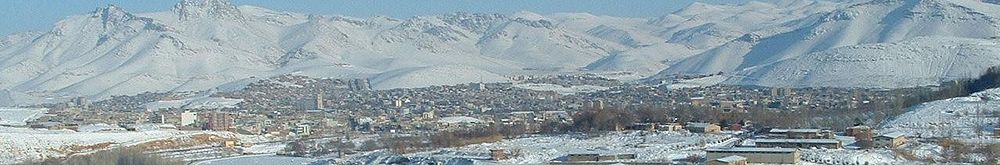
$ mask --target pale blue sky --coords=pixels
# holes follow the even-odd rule
[[[367,17],[379,15],[397,18],[405,18],[420,15],[433,15],[463,11],[468,12],[479,12],[509,14],[519,11],[529,11],[544,14],[564,12],[585,12],[597,15],[625,16],[630,17],[652,17],[661,16],[688,5],[695,1],[714,3],[741,3],[747,0],[231,0],[238,5],[252,5],[282,11],[327,15],[343,15],[357,17]],[[2,0],[0,4],[0,35],[31,30],[38,31],[48,30],[54,23],[68,16],[86,13],[113,3],[135,13],[169,10],[178,0],[42,0]]]

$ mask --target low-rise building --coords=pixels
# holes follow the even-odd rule
[[[832,138],[832,132],[827,130],[817,129],[771,129],[769,132],[769,136],[775,138],[799,139],[815,139],[828,138]]]
[[[875,147],[896,148],[905,144],[906,140],[907,140],[905,134],[900,132],[892,132],[894,133],[889,133],[880,135],[874,138],[874,143]]]
[[[717,159],[711,160],[706,163],[708,165],[746,165],[747,163],[747,158],[741,156],[735,155],[731,155],[733,156],[729,156]]]
[[[786,148],[830,148],[828,149],[842,148],[843,146],[841,141],[834,139],[755,139],[754,142],[756,147],[771,148],[775,147]]]
[[[721,132],[721,127],[715,124],[707,123],[688,123],[686,127],[685,128],[689,131],[693,133],[717,133]]]
[[[587,153],[582,154],[567,154],[567,162],[605,162],[614,161],[631,160],[636,159],[636,154],[607,154]]]
[[[715,160],[725,158],[731,156],[738,156],[746,158],[746,163],[775,164],[797,164],[800,160],[800,153],[797,149],[791,148],[745,148],[739,147],[737,148],[712,148],[706,149],[707,154],[706,155],[707,160]]]
[[[660,131],[679,131],[684,130],[684,126],[679,123],[669,123],[665,124],[661,124],[656,128]]]

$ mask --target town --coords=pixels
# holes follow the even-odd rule
[[[68,129],[82,131],[137,131],[157,129],[222,131],[270,137],[276,141],[290,143],[280,154],[306,157],[353,154],[386,148],[403,154],[489,142],[535,134],[560,134],[605,131],[680,132],[692,134],[716,134],[710,138],[689,144],[707,152],[703,157],[692,157],[687,160],[633,161],[638,156],[634,153],[570,153],[559,159],[548,160],[552,164],[597,163],[648,163],[689,162],[713,164],[740,164],[747,163],[794,164],[804,159],[835,164],[845,164],[803,156],[798,149],[845,148],[844,141],[855,142],[848,148],[896,148],[906,144],[908,134],[897,132],[879,132],[870,126],[882,123],[885,117],[898,115],[910,106],[900,102],[912,95],[936,90],[928,88],[893,89],[783,88],[719,85],[679,88],[656,84],[663,82],[626,83],[593,75],[574,75],[510,77],[516,83],[473,83],[433,87],[375,90],[367,79],[319,79],[302,76],[288,75],[253,82],[243,89],[213,93],[202,98],[222,101],[199,104],[166,104],[194,97],[201,93],[147,93],[131,96],[116,96],[110,99],[91,102],[81,97],[70,102],[46,105],[48,114],[23,126],[38,129]],[[491,148],[483,160],[499,161],[522,154],[511,148]],[[222,152],[239,155],[237,142],[227,142]],[[342,143],[358,139],[372,140],[360,146]],[[428,141],[423,144],[401,143],[401,141]],[[210,159],[193,157],[184,159],[190,161]],[[663,81],[684,81],[679,79]]]

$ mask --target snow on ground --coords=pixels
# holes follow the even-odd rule
[[[242,136],[231,133],[225,132],[180,131],[176,130],[161,130],[137,132],[133,131],[101,132],[76,132],[69,130],[39,130],[23,128],[0,127],[0,164],[10,164],[32,160],[40,160],[46,158],[61,157],[74,152],[74,147],[78,148],[106,143],[110,143],[116,145],[133,145],[160,139],[181,138],[188,137],[198,134],[213,134],[225,137],[232,137],[239,138],[244,141],[260,141],[260,139],[248,136]]]
[[[996,128],[997,117],[988,115],[992,113],[1000,113],[1000,109],[995,108],[1000,106],[1000,99],[996,96],[1000,96],[1000,89],[992,89],[982,92],[976,93],[971,96],[954,98],[930,102],[914,107],[908,112],[897,117],[893,120],[883,125],[880,132],[884,133],[895,132],[899,132],[906,133],[910,136],[927,138],[942,137],[957,137],[965,139],[979,139],[983,138],[997,140],[988,136],[979,136],[980,130],[983,135],[990,135],[989,128]]]
[[[608,87],[589,85],[572,86],[568,87],[563,86],[554,84],[548,84],[526,83],[518,84],[514,85],[515,87],[532,90],[541,91],[551,91],[556,92],[563,95],[567,95],[581,93],[588,93],[600,91],[610,89]]]
[[[675,83],[667,85],[668,89],[673,89],[694,88],[708,86],[710,86],[718,84],[724,81],[729,77],[721,75],[715,75],[717,76],[712,76],[700,78],[679,81]]]
[[[6,125],[21,126],[26,125],[26,122],[32,120],[39,118],[47,112],[47,109],[41,108],[0,108],[0,125]]]
[[[237,104],[243,101],[242,99],[234,99],[215,97],[210,97],[207,94],[179,100],[175,100],[159,101],[145,104],[146,109],[163,109],[172,108],[195,109],[210,109],[231,108],[235,108]]]
[[[483,121],[479,119],[471,117],[465,116],[453,116],[451,117],[445,117],[438,120],[438,122],[451,124],[462,123],[482,123]]]
[[[317,159],[297,157],[292,157],[273,155],[252,155],[250,156],[244,156],[227,158],[204,161],[194,163],[194,165],[241,165],[256,164],[279,165],[306,165],[318,161]]]
[[[277,153],[285,149],[287,145],[287,143],[267,143],[263,144],[256,144],[252,146],[247,148],[243,148],[242,152],[245,154],[272,154]]]
[[[801,149],[801,160],[805,162],[809,162],[823,164],[858,164],[881,165],[904,164],[913,164],[918,162],[912,162],[896,156],[889,150],[882,149],[876,150],[858,150],[836,149]]]
[[[441,160],[448,160],[452,158],[468,158],[479,164],[540,164],[564,157],[568,154],[581,153],[623,154],[632,153],[637,155],[637,161],[666,161],[682,159],[692,154],[705,154],[700,149],[706,146],[702,144],[713,145],[723,145],[732,139],[730,134],[701,134],[674,132],[654,132],[637,131],[631,132],[611,133],[597,137],[585,137],[581,135],[561,135],[529,137],[505,140],[493,143],[477,144],[454,148],[448,148],[405,155],[411,157],[429,157]],[[522,155],[498,162],[486,161],[478,161],[488,158],[490,149],[504,149],[508,151],[519,150]]]

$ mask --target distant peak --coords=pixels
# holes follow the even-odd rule
[[[546,17],[536,13],[528,11],[520,11],[518,12],[513,14],[513,17],[516,18],[521,18],[534,21],[541,20],[545,19]]]
[[[237,7],[227,0],[183,0],[175,5],[172,10],[179,15],[180,20],[189,20],[203,18],[214,18],[231,19],[242,20],[243,18],[242,14]]]
[[[129,13],[123,9],[114,5],[110,5],[104,8],[100,8],[96,9],[93,13],[93,18],[99,18],[105,26],[114,25],[120,24],[126,21],[131,20],[135,18],[135,16]]]

